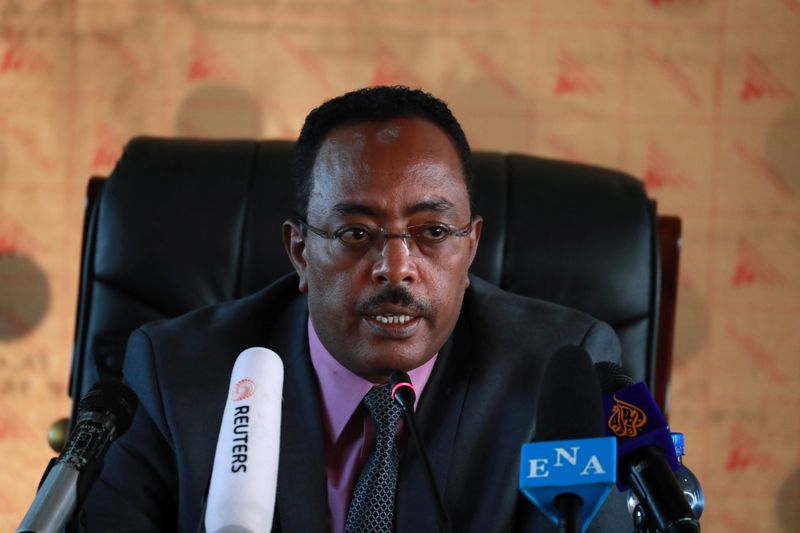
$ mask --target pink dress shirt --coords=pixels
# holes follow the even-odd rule
[[[353,373],[340,364],[321,343],[309,318],[308,323],[308,334],[311,360],[320,386],[321,412],[326,435],[325,450],[329,531],[336,533],[343,532],[350,500],[359,475],[374,445],[375,433],[374,424],[367,410],[361,404],[363,397],[375,384]],[[437,358],[438,353],[422,366],[410,371],[409,375],[417,393],[417,403],[421,396]],[[403,443],[402,420],[398,427],[399,445]]]

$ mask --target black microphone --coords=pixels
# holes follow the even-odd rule
[[[74,514],[79,508],[89,489],[100,473],[104,456],[110,444],[129,428],[138,404],[137,396],[128,386],[115,381],[100,381],[94,385],[79,403],[77,422],[60,456],[51,460],[44,475],[42,483],[28,511],[17,529],[17,533],[35,533],[63,531]]]
[[[644,383],[635,383],[627,376],[618,364],[604,362],[594,365],[603,390],[606,427],[606,434],[617,437],[618,461],[617,485],[620,490],[632,489],[645,511],[648,520],[653,520],[658,531],[666,533],[696,533],[700,531],[700,525],[685,497],[674,473],[679,466],[668,424]]]
[[[522,446],[520,470],[520,490],[552,520],[557,523],[562,533],[578,533],[585,530],[612,489],[616,465],[616,443],[613,438],[605,437],[601,391],[588,353],[579,346],[564,346],[554,353],[545,369],[538,401],[534,441]]]
[[[393,400],[399,404],[403,410],[406,422],[420,457],[421,457],[427,482],[436,502],[439,527],[441,532],[448,533],[452,532],[452,526],[441,496],[436,485],[429,459],[416,425],[414,411],[414,405],[416,397],[415,390],[408,374],[397,369],[389,376],[389,384]]]

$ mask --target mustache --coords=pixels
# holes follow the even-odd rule
[[[406,287],[400,285],[386,288],[362,302],[359,307],[362,314],[367,314],[370,309],[385,304],[401,305],[420,314],[429,313],[431,309],[429,305],[416,299]]]

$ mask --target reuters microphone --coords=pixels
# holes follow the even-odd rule
[[[269,532],[272,528],[278,476],[283,378],[283,362],[275,352],[261,347],[252,347],[245,350],[237,357],[231,376],[229,394],[225,407],[217,444],[205,512],[205,528],[208,533],[246,533]]]

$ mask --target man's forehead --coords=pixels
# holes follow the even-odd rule
[[[342,148],[346,147],[357,150],[363,149],[370,145],[376,148],[380,148],[399,143],[406,144],[418,143],[420,148],[426,145],[432,144],[442,148],[446,147],[451,148],[455,151],[455,145],[447,133],[438,125],[426,118],[413,116],[399,116],[387,119],[372,121],[362,121],[342,124],[331,129],[325,136],[320,145],[319,153],[331,147]]]
[[[396,124],[390,124],[379,129],[376,134],[376,140],[380,143],[385,144],[389,144],[395,141],[399,138],[401,133],[401,129],[400,125]]]
[[[380,120],[371,120],[347,122],[334,127],[327,133],[323,140],[336,139],[340,140],[349,138],[356,139],[365,139],[368,137],[387,143],[397,139],[404,130],[411,126],[416,126],[429,125],[435,128],[436,126],[428,120],[418,117],[409,117],[399,116]]]
[[[456,206],[469,203],[460,159],[451,138],[436,125],[428,120],[414,117],[400,117],[383,121],[347,124],[333,129],[324,140],[318,153],[312,173],[313,183],[309,205],[316,205],[328,212],[355,212],[363,206],[371,207],[382,205],[384,209],[399,212],[421,211],[420,206],[425,205],[429,207],[435,204],[434,199],[444,199],[451,210]]]

